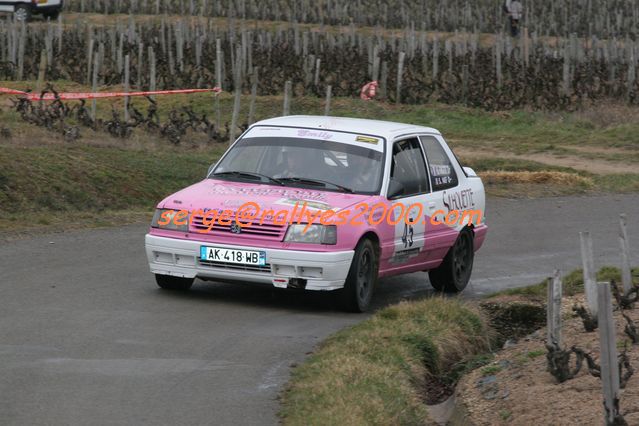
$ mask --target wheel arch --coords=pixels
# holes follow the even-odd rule
[[[359,243],[365,239],[368,239],[372,241],[375,248],[376,253],[378,260],[381,253],[381,249],[380,240],[379,236],[373,231],[371,230],[367,230],[364,234],[363,233],[357,241],[356,248]]]

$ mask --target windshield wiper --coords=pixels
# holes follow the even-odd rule
[[[285,184],[281,180],[265,175],[257,173],[252,172],[234,171],[225,171],[223,172],[218,172],[211,175],[211,177],[222,176],[232,176],[242,178],[249,178],[269,181],[278,185],[282,186]]]
[[[278,179],[283,182],[289,181],[291,182],[309,185],[321,185],[325,187],[330,186],[334,187],[344,192],[349,193],[353,193],[354,191],[347,187],[334,183],[318,179],[305,178],[295,177],[283,177]]]

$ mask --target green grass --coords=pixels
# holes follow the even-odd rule
[[[512,412],[508,410],[504,409],[503,409],[501,410],[500,410],[499,414],[502,420],[507,421],[512,416]]]
[[[488,297],[492,298],[507,295],[540,298],[547,298],[547,279],[537,284],[529,286],[509,289],[495,293]],[[562,287],[564,296],[572,296],[578,294],[583,293],[584,289],[583,278],[583,273],[582,269],[577,269],[562,277]],[[596,277],[597,281],[609,281],[614,280],[619,284],[621,281],[621,273],[618,267],[604,266],[597,272]],[[635,284],[639,286],[639,267],[631,269]]]
[[[377,424],[423,424],[428,417],[422,390],[425,375],[443,376],[458,362],[484,352],[488,348],[490,332],[484,320],[469,306],[455,299],[435,298],[416,302],[404,302],[379,311],[371,318],[350,328],[341,331],[328,338],[304,363],[293,370],[291,381],[282,396],[281,419],[287,425],[330,424],[340,425]]]
[[[502,371],[502,367],[498,365],[493,365],[485,367],[481,370],[483,376],[489,376],[494,375],[501,371]]]
[[[209,166],[220,154],[222,148],[214,146],[207,152],[165,150],[152,153],[140,150],[85,146],[54,145],[25,147],[0,145],[0,229],[14,230],[31,226],[58,224],[65,222],[90,222],[92,218],[96,225],[106,224],[126,222],[133,217],[139,218],[141,210],[151,211],[155,204],[168,195],[203,178]]]
[[[546,354],[546,350],[540,349],[538,350],[530,351],[525,355],[530,359],[534,359]]]

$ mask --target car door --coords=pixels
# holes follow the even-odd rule
[[[389,197],[389,201],[393,207],[389,216],[394,227],[393,252],[389,260],[389,267],[393,269],[413,266],[422,263],[425,259],[423,251],[426,225],[423,206],[427,195],[430,191],[427,171],[423,153],[418,137],[414,136],[395,141],[393,145],[390,176],[391,182],[402,185],[403,189],[401,194]]]
[[[462,226],[453,219],[460,217],[464,210],[471,208],[472,195],[464,188],[460,188],[460,174],[463,173],[458,163],[445,148],[441,137],[434,135],[423,135],[419,137],[426,158],[431,187],[431,191],[426,202],[426,213],[428,217],[425,233],[425,243],[428,248],[426,255],[428,261],[436,263],[444,257],[457,238],[458,233]],[[454,211],[458,211],[457,215],[448,215]]]

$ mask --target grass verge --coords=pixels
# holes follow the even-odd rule
[[[471,359],[488,349],[490,341],[489,327],[481,315],[469,305],[456,299],[434,298],[415,302],[404,302],[379,311],[371,318],[357,325],[339,332],[327,339],[307,361],[293,371],[292,379],[282,396],[281,418],[284,424],[293,425],[324,424],[423,424],[428,417],[426,405],[425,385],[434,377],[444,376],[457,368],[460,360]]]
[[[43,228],[68,229],[72,225],[89,224],[93,226],[128,223],[132,220],[146,218],[145,212],[151,212],[155,204],[169,194],[203,178],[209,166],[220,154],[223,148],[215,146],[205,153],[190,151],[165,150],[152,153],[141,150],[124,149],[84,146],[29,146],[25,147],[0,145],[0,230],[20,231],[24,229]]]
[[[547,296],[547,279],[537,284],[529,286],[504,290],[490,295],[489,298],[494,298],[506,295],[511,296],[521,296],[525,298],[545,299]],[[564,296],[573,296],[584,292],[583,272],[582,269],[577,269],[562,277],[562,287]],[[596,276],[597,281],[609,281],[613,280],[617,283],[621,283],[621,272],[619,268],[611,266],[605,266],[597,271]],[[634,284],[639,285],[639,267],[631,269]]]

